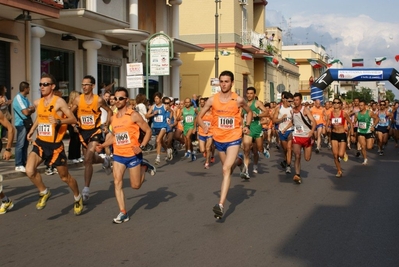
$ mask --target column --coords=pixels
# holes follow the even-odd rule
[[[133,29],[138,29],[138,0],[129,0],[129,18],[130,28]]]
[[[96,83],[98,82],[98,78],[97,75],[98,71],[97,64],[97,50],[101,48],[102,44],[98,41],[87,41],[83,42],[83,47],[87,50],[86,53],[86,60],[87,68],[86,75],[91,75],[96,79]],[[95,94],[99,93],[98,92],[97,84],[93,91],[94,95]]]
[[[179,38],[179,5],[182,3],[181,0],[180,1],[176,0],[177,1],[171,1],[169,2],[173,5],[172,8],[173,15],[172,18],[172,37],[175,38]]]
[[[180,74],[179,69],[182,64],[182,62],[179,56],[180,56],[180,53],[175,53],[174,57],[171,61],[171,63],[170,63],[172,67],[171,70],[171,77],[170,75],[171,81],[171,96],[175,98],[180,98]]]
[[[86,9],[91,11],[93,12],[97,12],[97,3],[96,1],[98,0],[86,0]]]
[[[40,38],[44,37],[46,32],[43,28],[39,27],[32,27],[31,30],[31,85],[30,83],[31,89],[30,93],[32,101],[41,98],[41,94],[39,86],[41,75],[41,42]]]

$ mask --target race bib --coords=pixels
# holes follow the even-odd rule
[[[38,126],[38,135],[41,136],[50,136],[54,135],[52,133],[52,125],[50,124],[40,123]]]
[[[380,118],[379,123],[384,124],[386,123],[386,118]]]
[[[342,124],[342,118],[332,118],[331,120],[333,125],[338,125]]]
[[[84,126],[93,126],[95,125],[94,116],[92,115],[88,115],[84,116],[81,116],[81,125]]]
[[[361,129],[367,129],[367,125],[366,122],[358,122],[358,128]]]
[[[124,145],[132,143],[130,141],[130,137],[128,133],[129,132],[120,132],[122,133],[117,133],[115,136],[116,141],[116,145]]]
[[[296,132],[294,133],[300,134],[298,133],[303,133],[304,131],[303,126],[295,126],[294,131]]]
[[[192,123],[194,121],[194,117],[191,115],[187,115],[185,118],[185,122],[188,123]]]
[[[161,115],[156,115],[154,118],[154,122],[161,123],[163,122],[163,116]]]
[[[235,120],[234,117],[219,117],[218,120],[218,128],[223,129],[234,129],[235,124]]]
[[[314,115],[313,116],[316,121],[318,121],[320,119],[320,115],[316,114]]]

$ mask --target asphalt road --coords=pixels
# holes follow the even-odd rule
[[[125,195],[130,221],[119,225],[112,224],[112,220],[119,212],[114,196],[112,177],[105,174],[99,165],[96,166],[91,188],[91,198],[82,215],[78,216],[73,215],[73,195],[57,176],[44,177],[45,184],[51,188],[53,195],[44,210],[38,211],[34,208],[39,194],[27,178],[10,179],[3,182],[4,192],[16,202],[12,211],[0,216],[0,266],[216,266],[399,266],[399,185],[398,172],[399,152],[391,141],[385,155],[380,158],[375,150],[369,153],[369,166],[361,166],[361,160],[354,157],[354,150],[350,151],[350,161],[343,163],[344,177],[337,180],[330,151],[324,148],[320,154],[313,154],[310,162],[302,162],[303,184],[297,185],[292,182],[292,175],[286,175],[278,165],[281,159],[280,153],[273,147],[271,159],[262,159],[259,174],[253,176],[250,181],[244,181],[240,178],[238,168],[234,173],[226,207],[225,217],[219,222],[213,218],[212,206],[217,203],[221,180],[221,165],[218,160],[209,170],[203,169],[203,159],[192,162],[175,159],[171,164],[162,163],[155,177],[148,176],[141,189],[132,190],[126,178]],[[77,178],[79,186],[83,186],[83,167],[71,169],[72,175]],[[147,155],[148,160],[154,161],[154,155]]]

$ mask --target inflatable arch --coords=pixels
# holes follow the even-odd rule
[[[399,73],[396,69],[390,68],[380,68],[376,69],[366,68],[356,68],[346,69],[342,69],[329,69],[322,74],[311,86],[311,99],[314,100],[318,99],[323,101],[323,90],[334,81],[380,81],[387,80],[393,84],[399,90]]]

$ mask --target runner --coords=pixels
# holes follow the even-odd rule
[[[173,153],[172,144],[175,128],[175,127],[177,123],[174,116],[174,112],[171,107],[171,100],[168,96],[163,98],[163,103],[165,107],[165,116],[167,124],[164,143],[165,143],[167,155],[165,160],[169,161],[173,160]]]
[[[374,141],[374,138],[372,133],[376,124],[378,124],[379,120],[378,116],[367,109],[367,105],[366,105],[365,101],[359,101],[359,112],[355,116],[354,121],[358,126],[357,130],[358,132],[358,141],[364,160],[362,165],[367,165],[368,161],[366,149],[372,149]],[[371,118],[374,121],[371,124]]]
[[[35,141],[31,152],[28,157],[26,168],[26,173],[33,183],[39,190],[39,200],[35,208],[39,210],[45,208],[47,202],[51,195],[50,189],[46,187],[37,168],[43,162],[49,166],[55,166],[62,181],[68,185],[74,194],[74,215],[80,215],[83,209],[83,200],[78,188],[77,181],[68,173],[67,158],[64,149],[64,145],[62,141],[67,128],[67,124],[73,124],[77,122],[75,117],[64,100],[60,97],[54,95],[54,90],[57,83],[54,77],[48,74],[42,75],[39,85],[42,97],[34,102],[37,109],[37,118],[27,136],[28,141],[32,141],[32,136],[37,128],[37,137]]]
[[[391,123],[392,113],[389,112],[387,108],[386,103],[385,101],[380,101],[379,106],[379,110],[377,113],[378,118],[379,116],[379,120],[377,126],[375,130],[377,137],[378,152],[380,156],[383,156],[385,146],[388,140],[388,134],[390,129]]]
[[[198,135],[200,152],[205,154],[204,155],[205,159],[204,167],[205,169],[209,169],[210,162],[211,164],[213,159],[214,162],[214,154],[215,148],[213,144],[212,127],[211,128],[212,116],[212,109],[210,108],[204,115],[202,118],[203,122],[208,128],[208,133],[205,133],[202,127],[198,127]],[[201,98],[199,104],[199,108],[202,109],[205,105],[205,104],[208,99],[209,98]]]
[[[184,132],[183,132],[185,140],[185,146],[186,152],[184,156],[184,158],[191,158],[192,162],[196,160],[196,152],[197,151],[193,150],[192,137],[195,131],[195,126],[194,122],[196,118],[197,112],[196,108],[192,107],[192,102],[190,98],[186,98],[184,101],[184,106],[182,112],[182,117]]]
[[[151,137],[151,130],[149,126],[143,119],[141,115],[127,106],[129,100],[128,91],[124,88],[120,87],[115,90],[117,113],[111,119],[111,123],[113,132],[107,136],[107,140],[102,144],[98,144],[96,150],[100,151],[105,147],[109,147],[112,143],[114,150],[114,157],[113,172],[115,188],[115,195],[120,211],[116,218],[112,219],[114,223],[118,224],[129,221],[129,216],[126,211],[123,187],[123,177],[127,167],[129,171],[130,184],[133,189],[139,189],[143,183],[145,178],[145,172],[148,171],[151,175],[155,175],[156,171],[155,167],[151,165],[143,158],[142,151],[148,143]],[[141,144],[139,143],[140,129],[144,131],[145,135]]]
[[[156,147],[157,155],[155,161],[155,165],[160,165],[160,156],[162,147],[166,148],[164,141],[164,137],[166,133],[167,126],[166,113],[166,109],[162,101],[162,95],[159,91],[154,94],[154,104],[149,109],[146,116],[147,119],[153,118],[152,127],[152,133],[156,138]]]
[[[349,115],[350,115],[354,129],[353,131],[354,135],[351,141],[352,144],[352,142],[356,143],[357,149],[356,153],[356,157],[359,157],[361,153],[360,152],[361,148],[359,143],[358,140],[358,124],[359,123],[355,122],[355,118],[360,109],[359,104],[360,106],[360,99],[358,98],[354,98],[352,105],[352,107]]]
[[[346,152],[347,140],[347,126],[349,123],[350,134],[352,137],[353,131],[352,122],[347,112],[343,110],[342,106],[342,102],[339,98],[335,98],[332,103],[333,103],[333,111],[327,115],[326,125],[327,131],[331,132],[331,137],[332,151],[334,158],[334,162],[337,168],[337,172],[336,177],[341,178],[343,174],[340,163],[340,158],[347,162],[348,156]]]
[[[314,101],[314,106],[310,109],[311,113],[315,120],[317,124],[316,126],[316,130],[314,134],[314,137],[316,141],[316,147],[315,151],[317,155],[320,151],[321,147],[322,136],[326,134],[325,126],[326,122],[326,113],[325,109],[321,106],[321,101],[318,99]]]
[[[313,141],[312,137],[314,133],[316,126],[316,122],[309,109],[305,107],[301,106],[302,98],[302,93],[294,93],[294,104],[292,122],[294,129],[292,141],[293,152],[295,155],[295,174],[293,178],[294,182],[300,185],[302,181],[300,176],[301,168],[300,162],[301,158],[301,149],[304,148],[304,157],[306,161],[310,161],[311,157]]]
[[[92,93],[96,85],[95,77],[88,75],[82,79],[82,89],[83,93],[73,101],[71,110],[73,114],[76,110],[78,122],[75,127],[79,134],[79,137],[83,146],[84,162],[85,169],[84,174],[85,185],[82,191],[83,200],[84,202],[88,201],[90,193],[90,189],[89,189],[93,173],[93,164],[99,163],[103,163],[103,168],[108,175],[112,172],[111,167],[111,160],[108,154],[103,160],[95,151],[96,146],[103,141],[103,132],[107,133],[110,119],[113,113],[112,111],[105,101],[99,96]],[[106,123],[102,125],[101,122],[101,113],[100,108],[103,108],[107,113]]]
[[[7,129],[7,142],[5,150],[2,157],[5,160],[9,160],[11,157],[11,149],[13,142],[15,131],[14,127],[11,124],[3,114],[4,113],[0,112],[0,124],[2,129],[1,130]],[[14,204],[12,200],[7,197],[4,193],[2,189],[3,176],[0,173],[0,200],[1,198],[0,214],[4,214],[13,208]]]
[[[283,150],[284,156],[284,160],[280,164],[287,174],[291,173],[292,146],[292,134],[293,130],[292,121],[292,109],[291,105],[293,101],[293,96],[290,92],[284,91],[282,94],[282,101],[280,105],[276,106],[273,116],[273,123],[278,124],[278,133],[279,137]]]
[[[221,186],[221,190],[219,203],[212,208],[216,218],[222,218],[224,211],[224,205],[230,185],[231,179],[231,173],[234,168],[242,138],[242,134],[249,134],[249,127],[247,126],[241,129],[241,120],[240,107],[248,111],[246,124],[249,125],[252,120],[252,112],[242,97],[239,96],[235,93],[231,91],[234,83],[234,74],[229,71],[223,71],[219,77],[221,91],[208,99],[204,106],[201,110],[197,121],[199,126],[203,128],[205,134],[208,133],[208,128],[204,123],[202,118],[209,109],[212,108],[212,117],[213,137],[216,148],[219,152],[220,159],[222,163],[223,174],[223,178]]]
[[[264,148],[263,143],[263,135],[262,126],[260,123],[260,118],[270,116],[269,112],[267,111],[262,102],[256,99],[256,89],[253,87],[248,87],[246,95],[247,99],[247,104],[250,108],[252,110],[253,118],[250,125],[250,134],[243,136],[244,163],[244,168],[240,174],[241,178],[250,179],[249,172],[248,168],[250,160],[250,153],[253,147],[253,157],[254,163],[253,168],[253,172],[256,173],[258,169],[259,153],[264,154],[265,157],[270,157],[269,152]],[[246,120],[247,112],[243,109],[242,113],[244,116],[244,123]]]

